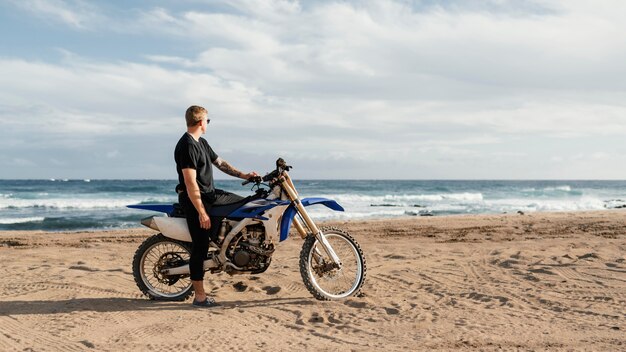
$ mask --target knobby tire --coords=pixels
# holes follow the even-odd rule
[[[170,242],[181,246],[190,253],[191,251],[190,244],[185,242],[174,240],[166,237],[160,233],[148,238],[139,246],[134,255],[133,260],[133,275],[135,283],[143,294],[152,300],[183,301],[184,301],[190,297],[193,292],[193,286],[178,295],[174,297],[167,297],[159,295],[151,290],[142,279],[141,272],[143,269],[141,266],[142,258],[145,252],[152,247],[152,246],[161,242]]]
[[[362,267],[362,272],[358,284],[354,290],[346,297],[339,298],[329,297],[324,294],[317,289],[309,276],[309,253],[313,250],[316,240],[315,236],[309,235],[305,240],[300,253],[299,266],[301,275],[306,288],[316,299],[324,301],[343,299],[353,296],[358,296],[360,293],[366,277],[366,261],[362,250],[360,246],[353,237],[349,235],[349,233],[341,229],[334,227],[323,227],[319,229],[324,233],[329,232],[342,236],[352,244],[358,253],[357,255]]]

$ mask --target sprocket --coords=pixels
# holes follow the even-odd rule
[[[180,276],[178,275],[175,276],[165,275],[161,273],[162,270],[167,268],[179,266],[185,264],[184,260],[179,254],[170,252],[162,255],[155,264],[153,268],[153,274],[156,279],[161,283],[166,284],[170,286],[174,284],[179,280]]]

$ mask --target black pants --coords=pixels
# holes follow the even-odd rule
[[[203,263],[207,255],[210,239],[217,243],[217,238],[223,217],[210,216],[211,222],[211,228],[207,230],[200,227],[199,214],[185,192],[179,194],[179,202],[185,211],[186,219],[192,239],[192,249],[190,259],[190,279],[196,281],[203,280],[204,274]],[[214,196],[201,194],[203,204],[208,214],[213,206],[229,204],[237,202],[243,199],[241,196],[220,190],[216,190]]]

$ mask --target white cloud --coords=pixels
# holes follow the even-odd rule
[[[90,22],[95,22],[101,18],[98,12],[97,7],[84,1],[78,0],[65,1],[63,0],[8,0],[13,4],[31,13],[41,19],[49,21],[56,21],[78,29],[85,29],[91,26]]]
[[[183,67],[188,68],[198,67],[198,65],[192,60],[180,57],[173,56],[159,55],[146,55],[146,59],[152,62],[160,64],[175,64]]]
[[[218,146],[267,154],[279,152],[298,158],[348,160],[365,163],[371,159],[406,164],[407,168],[419,165],[449,165],[441,170],[451,170],[460,163],[475,170],[489,168],[488,160],[548,158],[559,153],[534,154],[517,146],[528,139],[549,145],[554,139],[613,138],[626,134],[626,36],[626,24],[619,15],[626,3],[614,1],[608,6],[579,1],[487,1],[475,2],[451,1],[428,7],[419,2],[392,1],[336,2],[250,1],[221,2],[220,11],[179,8],[133,9],[129,16],[117,18],[84,2],[25,2],[25,8],[40,15],[47,14],[76,29],[88,28],[99,33],[126,32],[136,36],[155,35],[164,38],[163,50],[144,53],[145,62],[97,59],[67,52],[59,63],[0,57],[0,73],[4,89],[0,90],[0,121],[13,133],[26,133],[30,124],[46,116],[40,127],[50,143],[65,145],[68,136],[80,135],[82,145],[98,144],[107,137],[171,135],[182,127],[181,112],[190,104],[206,105],[214,118],[211,127],[220,133],[211,136]],[[595,155],[578,150],[581,160],[612,161],[617,155]],[[168,40],[190,49],[184,54],[165,45]]]
[[[248,111],[254,108],[252,98],[259,93],[236,82],[228,82],[208,74],[199,74],[177,70],[168,70],[158,66],[123,62],[116,64],[89,61],[81,59],[56,64],[10,59],[0,59],[0,70],[4,83],[12,89],[0,92],[0,100],[6,106],[14,106],[13,112],[19,112],[19,106],[33,107],[38,106],[41,111],[25,116],[26,120],[9,119],[15,123],[26,123],[41,119],[39,114],[58,115],[59,120],[64,120],[61,126],[56,122],[51,122],[50,127],[69,131],[83,131],[81,121],[90,125],[94,122],[98,133],[97,126],[118,125],[123,122],[128,122],[130,130],[137,123],[148,120],[168,118],[172,116],[173,108],[199,101],[210,106],[214,101],[218,105],[229,107],[234,111]],[[116,132],[117,128],[111,126],[111,131],[104,129],[101,132]]]
[[[357,7],[348,3],[321,4],[307,12],[293,11],[280,16],[250,17],[249,13],[234,15],[187,12],[176,19],[176,28],[182,28],[185,36],[212,41],[211,47],[198,57],[198,63],[238,80],[245,79],[270,90],[273,84],[304,80],[306,92],[300,89],[299,94],[311,93],[313,82],[341,84],[343,78],[348,86],[343,90],[359,94],[363,93],[353,84],[364,75],[381,80],[389,99],[399,90],[406,92],[422,83],[441,85],[447,82],[431,82],[432,78],[468,82],[475,85],[503,85],[513,88],[603,88],[608,75],[620,68],[624,52],[623,25],[595,15],[581,16],[579,12],[515,17],[479,12],[448,12],[444,11],[414,12],[408,7],[395,2],[385,1]]]

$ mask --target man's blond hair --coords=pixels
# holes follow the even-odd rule
[[[194,126],[204,119],[206,114],[208,113],[206,109],[204,107],[193,105],[188,108],[185,115],[186,121],[187,126],[190,127]]]

